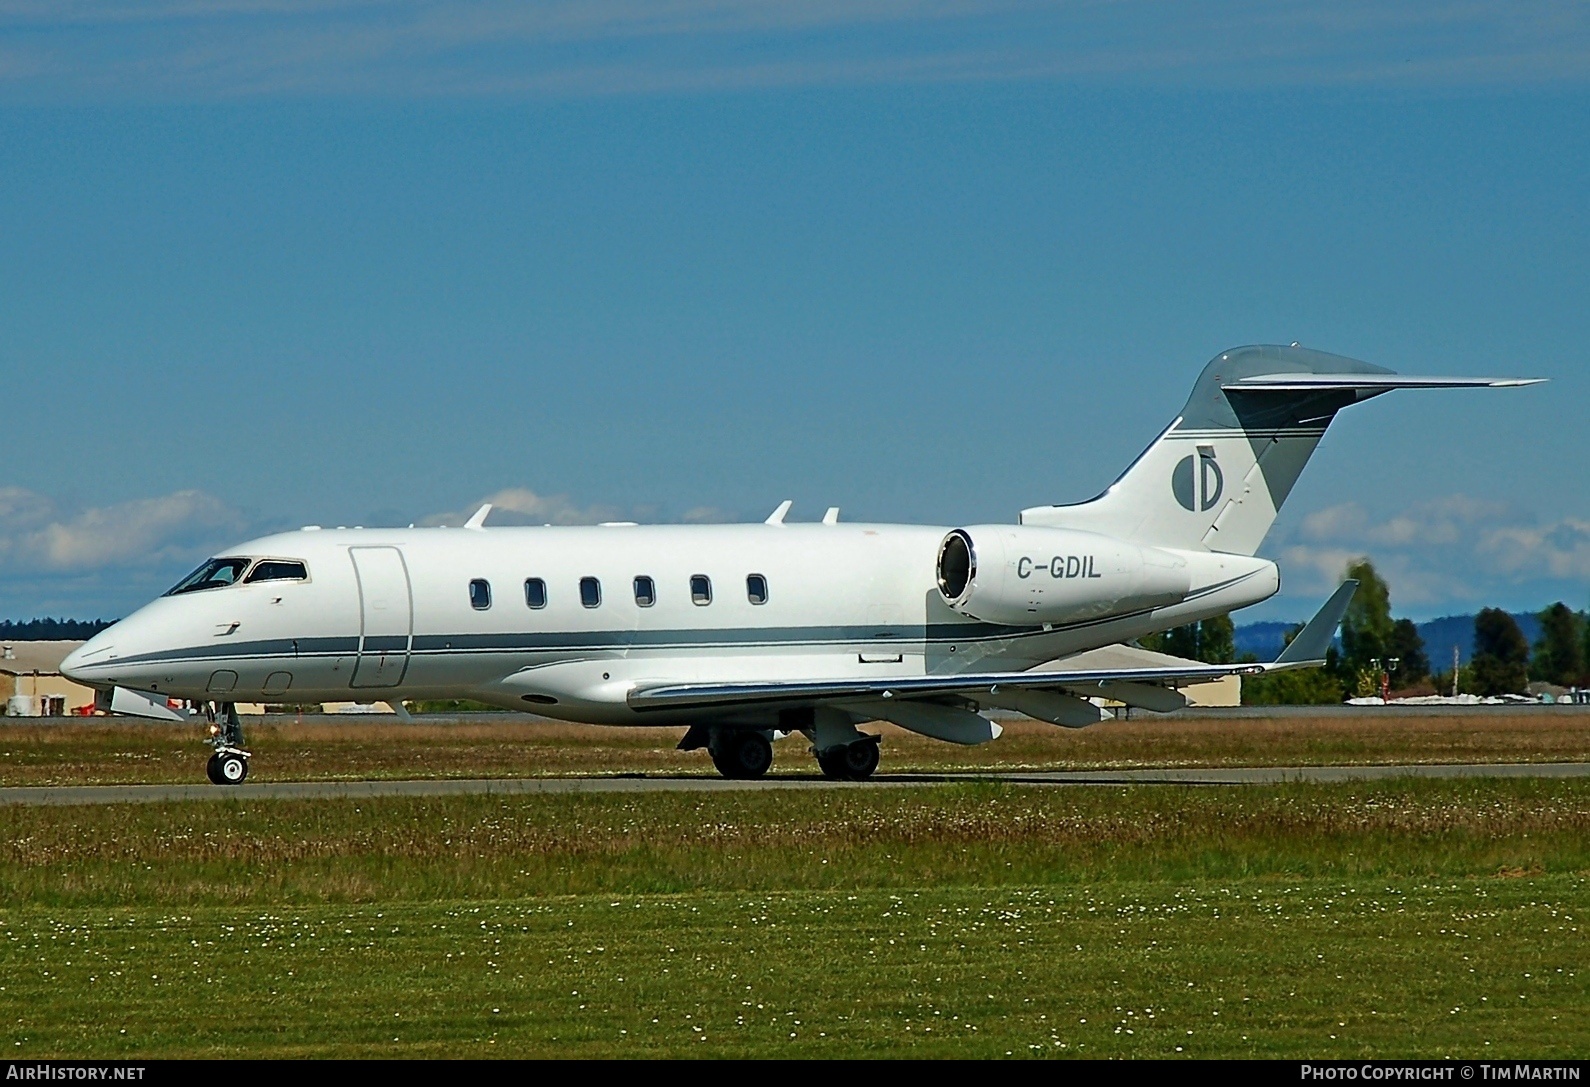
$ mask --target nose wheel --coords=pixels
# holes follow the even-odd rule
[[[250,754],[243,746],[243,735],[241,722],[234,703],[224,703],[210,726],[210,742],[216,749],[207,762],[207,777],[213,783],[219,785],[239,785],[247,778]]]
[[[238,785],[246,778],[248,771],[248,758],[244,752],[229,751],[214,753],[207,762],[207,776],[212,783],[219,785]]]

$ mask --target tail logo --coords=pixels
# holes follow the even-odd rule
[[[1199,446],[1197,456],[1188,456],[1178,463],[1172,473],[1171,484],[1174,497],[1184,509],[1193,512],[1212,510],[1223,494],[1223,474],[1219,466],[1212,446]]]

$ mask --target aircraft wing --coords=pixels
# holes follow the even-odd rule
[[[702,708],[717,709],[781,703],[846,702],[899,699],[909,701],[958,696],[972,698],[1024,692],[1084,694],[1089,692],[1111,698],[1132,690],[1131,684],[1180,685],[1214,680],[1233,675],[1254,675],[1321,665],[1359,582],[1346,580],[1274,662],[1214,665],[1188,661],[1162,666],[1070,670],[1064,669],[966,673],[939,675],[785,681],[708,683],[664,683],[637,686],[628,693],[628,703],[635,711]]]
[[[768,703],[886,699],[918,700],[946,696],[970,696],[1022,691],[1062,691],[1118,683],[1200,683],[1228,676],[1262,674],[1274,666],[1258,663],[1222,665],[1195,665],[1173,668],[1138,668],[1079,671],[1027,671],[972,673],[868,679],[720,683],[716,684],[663,684],[637,687],[628,694],[628,704],[636,711],[693,708],[724,708]]]

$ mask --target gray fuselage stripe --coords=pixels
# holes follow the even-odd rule
[[[731,628],[708,630],[553,632],[412,636],[411,654],[433,656],[490,653],[531,653],[668,649],[800,647],[923,644],[927,645],[1012,640],[1052,633],[1076,631],[1146,615],[1157,609],[1148,608],[1066,624],[1010,626],[974,622],[879,629],[875,626],[847,627]],[[227,660],[337,657],[360,653],[358,636],[305,639],[278,639],[188,647],[121,658],[96,666],[108,671],[132,665]],[[1222,590],[1254,576],[1250,573],[1190,593],[1184,603]],[[371,651],[401,652],[403,639],[380,639],[384,644]]]

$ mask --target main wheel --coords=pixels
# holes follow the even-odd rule
[[[242,756],[231,752],[213,754],[207,764],[207,776],[212,783],[219,785],[236,785],[243,782],[248,772],[248,760]]]
[[[880,760],[879,742],[875,737],[854,742],[842,749],[841,761],[847,777],[854,781],[862,781],[870,778],[877,768]]]
[[[825,777],[834,780],[846,780],[847,776],[844,764],[844,758],[847,748],[841,747],[817,753],[816,759],[820,769]]]
[[[878,740],[868,738],[817,754],[818,764],[825,777],[836,780],[860,781],[869,778],[876,770],[879,760]]]
[[[727,731],[710,749],[715,766],[725,778],[743,780],[756,779],[765,775],[771,765],[773,757],[771,741],[764,733],[750,730]]]

